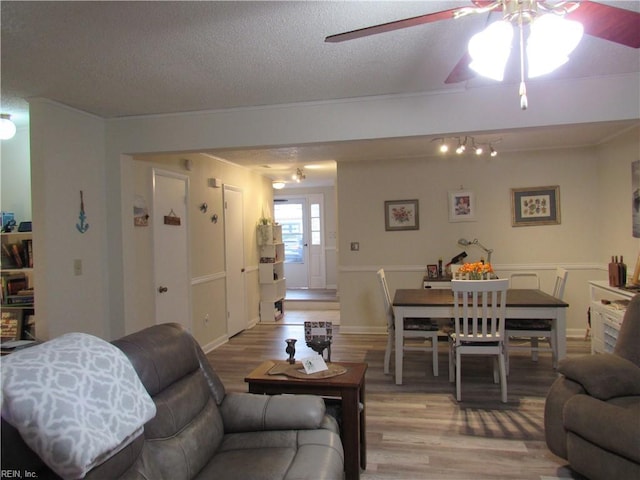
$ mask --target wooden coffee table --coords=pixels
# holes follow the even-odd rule
[[[344,450],[346,480],[359,479],[360,473],[360,468],[366,469],[366,440],[365,373],[367,369],[367,363],[332,362],[347,368],[346,373],[328,378],[297,378],[289,377],[284,374],[272,375],[268,373],[275,365],[283,363],[282,361],[266,361],[245,377],[250,393],[267,394],[310,394],[340,399],[342,410],[342,423],[341,434]]]

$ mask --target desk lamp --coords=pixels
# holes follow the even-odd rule
[[[458,244],[462,246],[465,246],[476,245],[483,249],[487,254],[487,263],[491,264],[491,256],[493,252],[493,249],[489,249],[484,246],[479,242],[477,238],[473,239],[472,241],[462,238],[458,240]]]

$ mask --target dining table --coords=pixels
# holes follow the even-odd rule
[[[396,385],[402,385],[403,365],[403,337],[402,332],[405,318],[416,318],[449,319],[454,317],[454,299],[452,289],[420,288],[418,289],[397,289],[393,300],[395,335],[395,381]],[[565,302],[538,289],[508,289],[506,301],[506,318],[513,319],[550,319],[552,324],[552,335],[557,345],[558,361],[566,356],[566,310],[569,305]]]

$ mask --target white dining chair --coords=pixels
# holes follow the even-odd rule
[[[507,319],[506,323],[505,340],[507,352],[526,350],[530,350],[532,361],[538,362],[538,352],[551,352],[553,369],[557,367],[558,355],[557,347],[552,328],[552,320],[548,319]],[[556,270],[556,276],[552,295],[557,299],[562,300],[564,293],[568,273],[566,269],[559,267]],[[517,345],[510,340],[514,338],[529,340],[526,345]],[[540,339],[545,340],[548,345],[540,345]],[[509,360],[507,357],[507,373],[509,370]],[[527,288],[537,288],[531,286]]]
[[[387,282],[383,269],[378,269],[377,274],[383,299],[387,323],[388,336],[384,360],[384,373],[389,375],[391,355],[395,345],[395,336],[399,334],[403,337],[402,347],[404,356],[404,351],[415,351],[432,352],[433,372],[433,376],[438,376],[438,338],[439,328],[437,323],[428,318],[404,318],[404,326],[401,332],[397,332],[395,328],[395,316]],[[405,339],[422,339],[422,343],[410,342],[405,342]],[[426,341],[430,340],[430,346]]]
[[[496,279],[492,280],[452,280],[451,284],[454,297],[454,323],[455,331],[449,335],[449,378],[450,382],[456,381],[456,400],[461,402],[461,391],[462,369],[461,360],[463,355],[486,355],[494,357],[493,366],[494,383],[500,382],[501,388],[501,399],[502,403],[507,403],[507,387],[504,336],[507,291],[509,283],[509,279]]]

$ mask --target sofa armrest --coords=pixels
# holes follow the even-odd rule
[[[601,448],[626,458],[636,463],[640,463],[640,414],[640,399],[626,407],[604,402],[583,394],[579,394],[572,397],[566,404],[564,411],[564,420],[565,428]]]
[[[225,396],[220,408],[226,434],[227,433],[268,430],[288,430],[317,429],[321,426],[325,413],[325,404],[321,397],[309,395],[264,395],[245,393],[230,393]]]
[[[601,400],[607,400],[615,397],[640,395],[640,368],[628,360],[616,355],[603,353],[604,354],[583,356],[564,360],[560,363],[558,371],[566,377],[580,384],[589,395]]]

